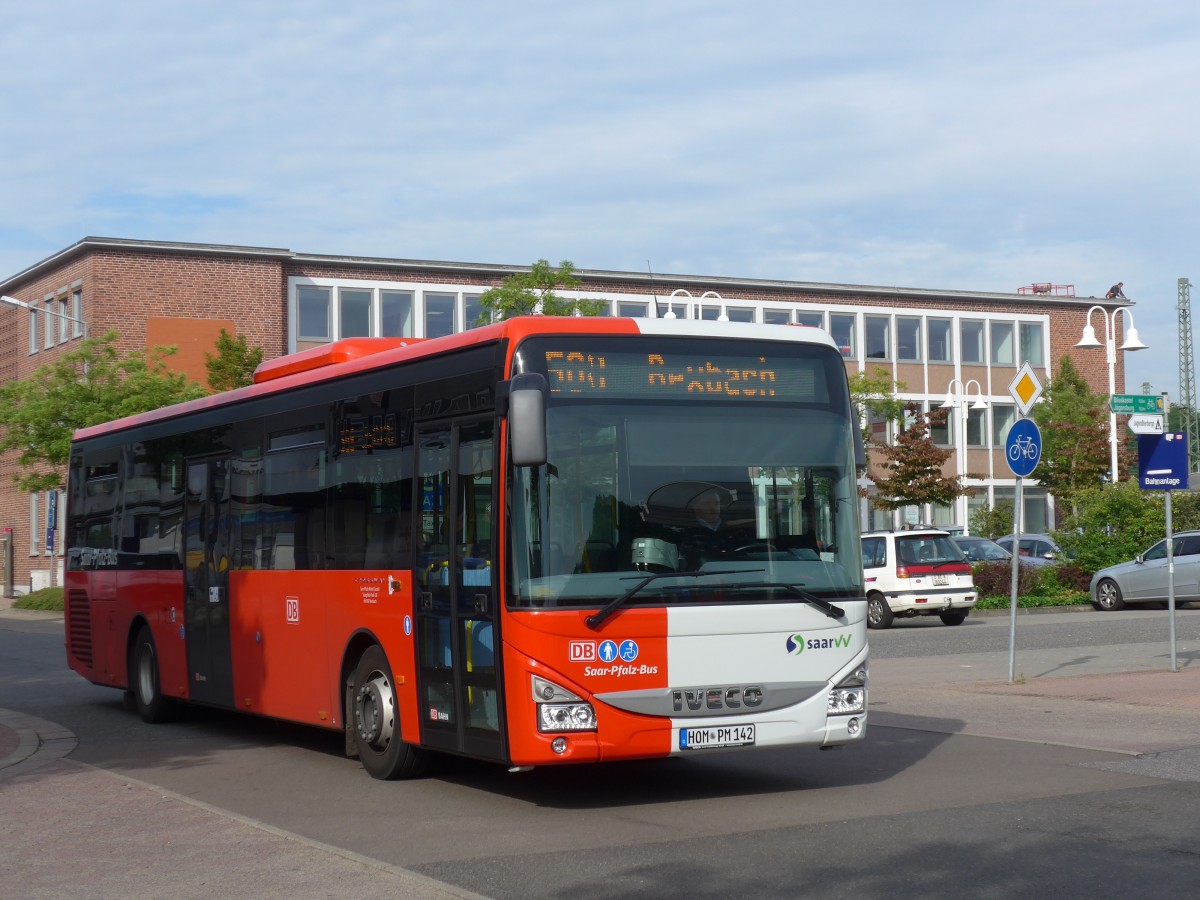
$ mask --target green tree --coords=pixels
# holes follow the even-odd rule
[[[480,297],[480,312],[475,324],[481,325],[518,316],[539,314],[557,316],[579,315],[591,316],[600,315],[608,306],[608,301],[600,299],[571,299],[558,296],[557,290],[577,290],[582,283],[574,273],[573,263],[564,259],[555,270],[545,259],[538,259],[527,273],[515,273],[505,277],[500,285],[486,290]]]
[[[1078,511],[1079,497],[1100,487],[1111,466],[1111,459],[1106,396],[1093,393],[1068,356],[1060,360],[1058,372],[1047,384],[1041,401],[1033,408],[1032,417],[1042,434],[1042,453],[1035,475],[1040,484],[1056,496],[1063,505],[1073,512]]]
[[[951,505],[958,497],[974,492],[965,486],[960,476],[947,477],[942,474],[942,466],[955,451],[939,448],[930,437],[931,426],[943,424],[950,410],[936,409],[924,414],[917,403],[910,402],[905,405],[908,426],[897,436],[895,444],[881,448],[883,462],[870,468],[870,476],[879,492],[870,499],[875,508],[893,511],[912,505]]]
[[[16,451],[19,470],[13,477],[20,490],[30,492],[59,488],[64,485],[72,435],[78,429],[205,395],[205,389],[182,374],[170,371],[162,361],[175,352],[174,348],[159,347],[147,352],[119,353],[114,345],[119,335],[112,330],[98,338],[90,338],[73,351],[44,366],[25,379],[11,381],[0,386],[0,451]]]
[[[969,521],[970,534],[994,539],[1012,533],[1014,521],[1014,503],[1007,500],[1000,500],[993,507],[976,509],[970,514]]]
[[[862,425],[864,446],[886,447],[885,441],[873,442],[870,430],[870,420],[873,415],[890,422],[903,423],[906,402],[896,398],[895,392],[904,390],[906,386],[903,382],[894,381],[889,371],[877,365],[871,372],[855,372],[849,376],[849,389],[853,408],[861,413],[866,413],[867,422]]]
[[[1116,484],[1105,484],[1079,496],[1076,512],[1066,518],[1062,528],[1055,532],[1056,541],[1080,567],[1091,572],[1112,564],[1129,560],[1165,536],[1165,507],[1162,493],[1142,491],[1136,479],[1128,479]]]
[[[231,335],[223,327],[215,344],[216,354],[205,353],[206,367],[209,387],[215,392],[222,392],[252,384],[255,369],[262,361],[265,351],[260,347],[250,347],[245,334]]]

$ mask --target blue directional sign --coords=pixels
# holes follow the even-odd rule
[[[1017,419],[1010,429],[1006,440],[1005,455],[1010,469],[1017,477],[1026,477],[1032,474],[1038,464],[1042,450],[1042,439],[1037,424],[1030,419]]]
[[[1186,435],[1182,433],[1138,435],[1138,460],[1140,487],[1144,490],[1187,490],[1189,470]]]

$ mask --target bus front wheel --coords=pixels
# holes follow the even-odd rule
[[[142,720],[148,723],[160,723],[176,719],[180,710],[178,701],[164,696],[161,689],[161,681],[156,648],[150,628],[146,625],[141,625],[131,649],[128,662],[128,677],[135,708]]]
[[[367,772],[376,779],[414,778],[423,770],[425,759],[421,750],[402,741],[399,720],[399,709],[394,679],[386,656],[378,646],[372,646],[365,651],[359,661],[354,674],[350,707],[347,717],[347,726],[351,731],[356,752]]]

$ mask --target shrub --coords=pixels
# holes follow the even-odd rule
[[[13,604],[13,608],[31,610],[64,611],[64,590],[60,587],[41,589],[16,599]]]
[[[981,596],[1010,596],[1012,575],[1011,562],[1002,561],[977,562],[972,568],[973,579],[977,590]],[[1035,593],[1038,580],[1036,567],[1022,564],[1019,568],[1017,593],[1019,597]]]

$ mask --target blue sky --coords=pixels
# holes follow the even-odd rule
[[[0,278],[9,276],[87,235],[283,247],[304,252],[522,264],[545,258],[586,268],[1007,292],[1034,282],[1073,284],[1079,296],[1102,295],[1112,282],[1124,281],[1138,331],[1151,350],[1128,355],[1128,388],[1178,393],[1177,278],[1190,277],[1200,308],[1200,103],[1200,7],[1194,2],[877,2],[832,5],[797,2],[474,2],[84,2],[44,0],[7,9],[0,45]]]

